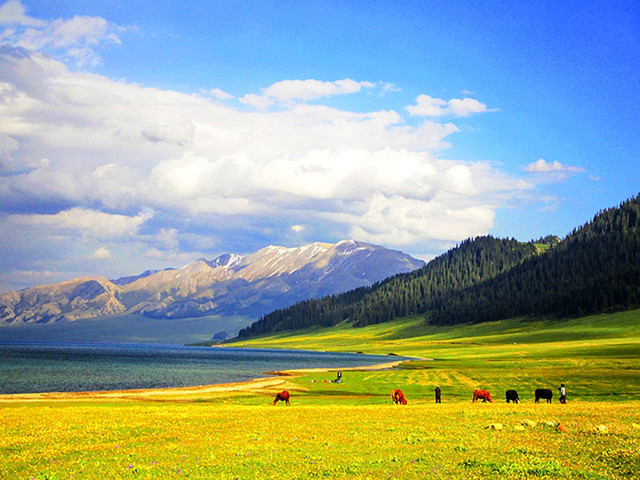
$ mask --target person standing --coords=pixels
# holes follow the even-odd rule
[[[560,403],[562,404],[566,404],[566,390],[564,384],[561,384],[561,386],[558,390],[560,391]]]
[[[439,385],[437,385],[435,391],[435,402],[437,403],[441,403],[441,389]]]

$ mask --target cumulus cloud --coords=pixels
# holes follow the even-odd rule
[[[111,252],[106,247],[102,246],[100,247],[99,247],[93,252],[92,257],[93,259],[102,260],[111,259],[112,257]]]
[[[15,214],[6,218],[6,222],[26,228],[59,233],[69,232],[82,234],[101,239],[127,238],[136,234],[142,224],[154,215],[148,209],[135,216],[129,216],[118,214],[113,214],[76,207],[53,214]]]
[[[525,171],[535,175],[542,181],[560,182],[567,180],[570,176],[587,172],[583,167],[565,165],[557,161],[549,162],[541,158],[535,162],[529,164],[522,169]]]
[[[259,109],[264,109],[277,104],[289,104],[300,101],[305,102],[331,96],[351,94],[359,92],[364,88],[374,88],[376,85],[370,82],[362,81],[359,82],[351,79],[345,79],[334,81],[322,81],[311,79],[304,80],[285,80],[275,83],[268,87],[262,90],[262,94],[248,94],[239,99],[241,102]],[[381,84],[381,89],[389,89],[388,84]]]
[[[145,87],[69,68],[60,58],[40,53],[54,45],[95,44],[79,23],[76,39],[65,43],[53,30],[57,23],[35,26],[52,38],[36,42],[36,36],[17,35],[12,45],[0,49],[0,219],[0,240],[14,252],[35,259],[45,255],[47,241],[58,253],[65,244],[67,258],[107,258],[107,253],[132,267],[125,274],[228,251],[246,253],[270,244],[303,241],[334,241],[349,237],[411,251],[431,242],[446,244],[491,231],[496,209],[533,187],[531,183],[504,173],[488,162],[470,163],[440,158],[460,129],[454,118],[489,111],[485,104],[473,99],[440,100],[424,95],[406,110],[383,109],[357,112],[322,103],[324,98],[394,91],[398,88],[383,82],[353,81],[285,80],[234,100],[216,87],[196,95]],[[104,25],[96,41],[116,42],[115,31]],[[408,122],[406,116],[426,117]]]
[[[14,45],[32,50],[41,50],[60,53],[64,57],[70,60],[77,66],[97,66],[101,61],[99,56],[94,48],[100,44],[109,43],[121,44],[119,36],[126,28],[115,25],[101,17],[75,16],[69,20],[57,19],[50,21],[39,20],[27,15],[25,8],[19,0],[10,0],[0,7],[0,24],[11,25],[11,30],[4,32],[3,39],[12,41]]]
[[[218,88],[214,88],[210,90],[209,90],[208,94],[217,99],[223,101],[229,100],[235,98],[230,94]]]
[[[416,105],[412,105],[405,107],[411,116],[420,116],[433,117],[446,116],[467,117],[473,114],[491,111],[484,103],[472,98],[455,99],[446,100],[432,97],[428,95],[423,94],[416,97]]]
[[[279,102],[288,102],[294,100],[298,100],[307,101],[329,96],[349,94],[358,92],[363,88],[373,88],[374,84],[367,82],[358,82],[351,79],[344,79],[331,82],[309,79],[305,80],[285,80],[274,84],[264,90],[264,95],[273,99]]]
[[[524,167],[524,170],[531,173],[543,173],[560,172],[579,173],[583,173],[587,171],[582,167],[570,166],[565,165],[557,161],[551,162],[550,163],[541,158],[535,162],[532,163]]]
[[[181,146],[186,146],[191,142],[195,133],[195,125],[189,120],[187,120],[182,122],[158,125],[152,125],[144,127],[141,133],[147,140],[154,142],[164,142]]]
[[[265,109],[271,106],[275,103],[273,99],[265,95],[251,94],[247,94],[239,99],[241,103],[260,109]]]
[[[0,25],[19,25],[39,27],[43,26],[47,23],[45,22],[26,15],[26,9],[19,0],[10,0],[0,6]]]
[[[495,210],[491,205],[455,206],[436,199],[428,202],[396,196],[390,197],[377,194],[371,197],[361,212],[326,212],[326,217],[334,221],[343,222],[351,225],[350,236],[375,244],[390,245],[405,248],[426,240],[450,241],[454,238],[461,239],[486,234],[493,226],[495,218]]]

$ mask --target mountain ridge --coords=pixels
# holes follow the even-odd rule
[[[401,252],[348,239],[334,244],[319,242],[292,248],[271,245],[247,255],[223,254],[212,260],[197,259],[181,267],[162,270],[149,270],[141,274],[112,280],[99,276],[88,276],[48,285],[41,285],[0,295],[0,324],[46,323],[84,319],[107,315],[135,313],[154,318],[187,318],[216,314],[258,316],[272,310],[312,297],[338,293],[345,290],[375,283],[389,276],[418,268],[425,263]]]

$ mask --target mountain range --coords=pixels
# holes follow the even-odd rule
[[[106,316],[135,314],[158,319],[174,319],[200,317],[210,315],[241,315],[253,318],[307,299],[337,294],[355,288],[372,285],[388,277],[422,267],[425,263],[401,252],[352,240],[335,243],[316,243],[296,248],[269,246],[249,255],[225,254],[213,260],[198,259],[180,268],[147,271],[142,274],[111,280],[101,276],[83,277],[55,284],[37,286],[0,295],[0,324],[8,325],[57,323]]]

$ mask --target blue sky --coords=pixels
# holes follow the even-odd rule
[[[640,6],[636,1],[443,2],[193,1],[173,2],[0,0],[0,287],[0,292],[97,273],[111,278],[186,263],[198,257],[212,258],[223,253],[249,253],[270,244],[289,246],[354,238],[429,259],[468,237],[487,234],[528,240],[549,234],[565,235],[598,212],[638,193],[640,82]]]

